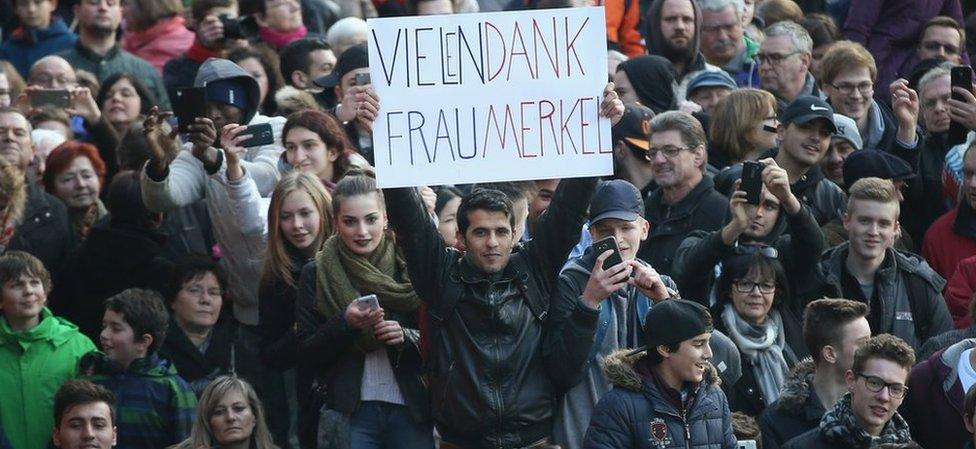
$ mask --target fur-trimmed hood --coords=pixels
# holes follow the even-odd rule
[[[812,358],[808,357],[797,363],[784,380],[778,406],[780,410],[786,411],[795,414],[799,414],[802,410],[810,396],[812,385],[812,380],[816,366]]]
[[[641,391],[643,387],[643,381],[641,376],[634,368],[635,364],[646,356],[646,352],[642,351],[635,354],[633,350],[629,349],[622,349],[613,352],[602,359],[601,366],[604,372],[611,384],[631,390],[636,391]],[[710,362],[706,364],[705,374],[703,378],[703,386],[707,387],[720,385],[721,381],[714,366]]]

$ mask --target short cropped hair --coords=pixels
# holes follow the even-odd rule
[[[841,344],[842,335],[840,331],[841,327],[855,320],[866,317],[870,311],[866,303],[844,299],[820,299],[811,302],[805,307],[803,323],[803,332],[805,343],[815,362],[820,363],[822,350],[826,346],[837,346]]]
[[[959,49],[961,53],[966,51],[966,41],[965,28],[958,23],[954,18],[947,16],[935,16],[926,22],[918,38],[918,44],[921,45],[921,40],[928,29],[932,27],[942,27],[955,29],[960,34]]]
[[[41,261],[36,257],[29,253],[21,251],[8,251],[0,257],[0,285],[13,281],[19,280],[21,276],[35,277],[41,280],[43,286],[46,294],[50,294],[51,284],[51,278],[50,274]]]
[[[109,406],[111,418],[113,423],[115,422],[115,411],[116,399],[111,390],[87,380],[81,380],[77,379],[64,382],[54,395],[54,426],[60,427],[61,420],[67,411],[76,406],[81,405],[101,402],[105,403]]]
[[[863,201],[873,201],[881,203],[893,203],[899,206],[898,191],[892,181],[874,177],[861,178],[849,187],[848,194],[848,212],[852,211],[854,202],[858,200]]]
[[[168,282],[161,292],[168,304],[172,304],[176,299],[178,294],[183,287],[183,285],[209,273],[215,276],[222,291],[226,291],[227,287],[227,281],[226,276],[222,268],[209,255],[195,254],[190,254],[184,256],[176,261],[172,272]]]
[[[808,32],[800,25],[792,21],[787,20],[777,22],[767,27],[764,32],[767,38],[773,36],[788,36],[790,39],[796,51],[807,53],[812,52],[813,45],[813,41]]]
[[[135,340],[139,340],[145,334],[152,336],[153,340],[146,354],[153,354],[161,346],[165,339],[169,324],[169,315],[161,295],[157,291],[134,288],[129,288],[105,300],[105,309],[121,314],[125,322],[132,328]]]
[[[457,213],[458,228],[462,235],[466,235],[466,232],[470,224],[470,220],[468,214],[476,210],[483,210],[489,212],[499,212],[503,213],[508,217],[510,226],[514,229],[515,225],[514,211],[512,202],[506,194],[498,190],[492,189],[482,189],[473,192],[463,198],[459,206]]]
[[[295,70],[309,75],[311,60],[310,54],[315,51],[322,50],[332,50],[329,45],[324,39],[316,37],[307,37],[291,42],[281,49],[279,53],[279,63],[281,75],[287,85],[293,85],[291,79],[291,75]]]
[[[857,349],[855,352],[852,370],[857,373],[862,372],[868,360],[874,358],[884,359],[895,363],[907,370],[911,370],[915,363],[915,354],[913,349],[905,341],[898,337],[890,334],[880,334],[871,338]]]
[[[650,130],[647,137],[655,133],[667,131],[678,131],[684,144],[692,148],[703,146],[703,160],[701,170],[703,174],[707,171],[707,140],[705,132],[700,122],[695,117],[688,113],[680,111],[667,111],[653,117],[650,122]]]
[[[851,41],[844,40],[835,42],[826,52],[818,65],[821,77],[821,82],[827,84],[833,83],[835,78],[845,71],[860,68],[867,68],[872,81],[876,79],[877,75],[877,67],[874,58],[862,44]]]

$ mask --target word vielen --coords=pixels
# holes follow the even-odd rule
[[[513,70],[527,70],[530,79],[561,79],[587,74],[575,45],[590,22],[590,18],[553,17],[545,20],[532,19],[516,20],[511,29],[504,27],[504,31],[494,24],[486,21],[467,26],[462,25],[446,27],[397,28],[394,36],[391,30],[383,30],[380,37],[375,27],[371,32],[384,76],[383,82],[388,86],[415,87],[470,84],[475,79],[481,84],[488,84],[495,80],[510,81]],[[518,74],[517,79],[525,79],[524,74]]]

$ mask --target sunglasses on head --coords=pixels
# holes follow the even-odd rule
[[[767,258],[774,259],[778,259],[778,252],[776,248],[767,245],[749,244],[742,244],[734,247],[734,254],[739,255],[746,255],[759,254]]]

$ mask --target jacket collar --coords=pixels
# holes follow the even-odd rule
[[[714,183],[712,177],[708,175],[704,175],[700,182],[682,199],[677,203],[673,205],[668,205],[664,200],[663,189],[658,189],[654,191],[648,201],[647,213],[647,217],[658,221],[666,219],[667,216],[673,217],[687,214],[694,210],[700,202],[701,198],[710,190],[714,188]]]
[[[7,343],[27,344],[32,342],[49,341],[56,347],[66,342],[76,334],[69,331],[77,331],[77,326],[55,316],[47,307],[43,307],[41,314],[41,319],[38,325],[28,331],[16,332],[12,331],[7,320],[0,315],[0,345]]]
[[[116,57],[120,54],[120,49],[118,43],[114,44],[108,52],[104,56],[96,53],[83,45],[81,39],[78,39],[75,44],[75,48],[79,55],[88,60],[94,62],[100,62],[110,60]]]
[[[812,358],[808,357],[799,362],[790,372],[785,379],[779,399],[778,409],[794,415],[802,415],[808,419],[817,419],[823,415],[825,411],[813,387],[812,382],[816,366]]]
[[[967,201],[961,200],[957,209],[956,215],[953,221],[952,229],[958,235],[972,238],[976,238],[976,212],[972,209]]]

